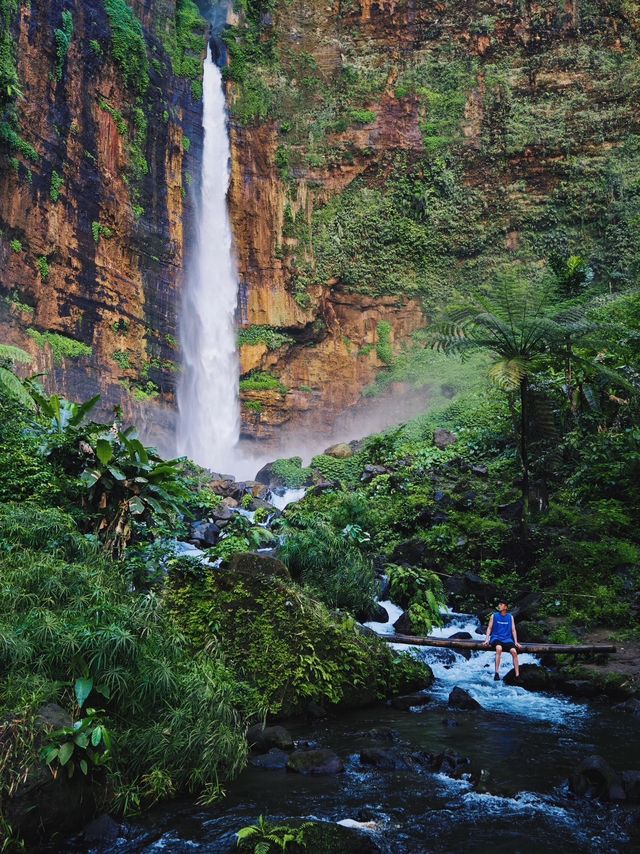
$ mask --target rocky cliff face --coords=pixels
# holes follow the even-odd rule
[[[103,412],[120,403],[129,415],[137,415],[151,401],[172,404],[177,365],[176,314],[183,273],[186,235],[191,226],[190,175],[197,173],[201,128],[201,105],[191,80],[172,70],[191,55],[176,17],[185,2],[139,0],[134,5],[143,26],[121,0],[88,0],[81,2],[35,0],[19,4],[9,18],[22,97],[3,105],[4,142],[0,149],[0,327],[2,338],[32,352],[36,369],[48,371],[51,386],[78,400],[101,392]],[[197,36],[197,63],[205,42],[203,21],[186,35]]]
[[[232,207],[242,291],[243,421],[247,435],[270,436],[277,425],[303,423],[324,430],[339,409],[357,403],[362,389],[436,308],[457,293],[474,293],[489,285],[506,262],[530,276],[551,257],[583,256],[592,274],[613,287],[636,280],[640,196],[634,176],[640,164],[636,102],[639,85],[637,4],[612,0],[462,3],[452,0],[335,0],[331,2],[252,0],[245,16],[228,34],[233,153]]]

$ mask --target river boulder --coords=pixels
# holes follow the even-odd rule
[[[585,758],[571,776],[569,780],[570,789],[574,794],[594,798],[599,798],[618,801],[627,799],[622,777],[610,766],[604,758],[598,755],[593,755]]]
[[[552,686],[552,680],[548,671],[539,665],[531,664],[524,664],[520,666],[520,678],[516,681],[515,674],[515,670],[510,670],[504,677],[504,684],[509,685],[517,685],[531,691],[540,691],[549,690]]]
[[[287,770],[304,775],[310,775],[314,776],[325,775],[333,775],[344,771],[344,765],[342,761],[333,751],[323,748],[308,750],[296,750],[289,757],[287,764]]]
[[[413,753],[399,750],[400,749],[381,747],[369,747],[360,751],[360,762],[365,765],[369,765],[386,770],[410,770],[419,767],[420,763]]]
[[[271,748],[268,752],[256,756],[252,756],[249,760],[250,766],[261,768],[267,770],[276,770],[286,768],[289,758],[289,754],[284,751],[277,748]]]
[[[448,705],[454,708],[465,710],[476,710],[482,708],[481,704],[476,700],[465,690],[456,685],[450,693],[448,700]]]
[[[252,751],[256,753],[266,753],[272,748],[277,748],[281,750],[293,750],[294,746],[293,739],[288,731],[283,727],[278,725],[266,727],[258,724],[249,729],[246,737]]]
[[[431,702],[431,698],[427,695],[415,693],[417,694],[402,695],[393,698],[389,701],[389,705],[393,708],[400,710],[407,711],[412,708],[425,706]]]
[[[615,710],[624,712],[640,719],[640,699],[636,698],[631,698],[629,699],[617,704],[612,707]]]

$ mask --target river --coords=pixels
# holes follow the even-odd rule
[[[187,799],[157,808],[128,824],[121,838],[104,848],[89,849],[82,842],[65,844],[64,851],[154,852],[233,851],[235,831],[262,816],[277,820],[295,816],[334,821],[349,819],[375,822],[374,838],[388,854],[426,854],[430,852],[547,852],[638,851],[626,831],[633,813],[627,808],[578,799],[569,793],[566,780],[581,758],[594,753],[602,754],[616,770],[640,768],[640,744],[634,719],[600,704],[577,703],[551,694],[533,693],[493,681],[492,653],[472,653],[469,659],[452,651],[426,648],[413,649],[432,665],[437,681],[427,692],[432,700],[420,710],[400,711],[389,706],[377,706],[310,723],[293,723],[289,728],[295,739],[312,741],[336,751],[346,764],[345,774],[326,777],[304,777],[281,770],[271,771],[248,767],[228,789],[227,796],[219,805],[204,808]],[[438,752],[448,747],[470,758],[476,772],[481,771],[486,791],[479,793],[471,782],[422,771],[389,771],[360,764],[359,749],[380,743],[369,731],[382,728],[393,729],[396,748]],[[448,693],[455,684],[465,688],[484,706],[481,711],[456,711],[447,707]],[[447,615],[447,627],[436,631],[443,637],[459,630],[478,631],[477,621],[466,615]],[[511,668],[509,656],[501,671]],[[534,661],[533,656],[522,656],[523,661]],[[389,631],[388,623],[378,628]]]

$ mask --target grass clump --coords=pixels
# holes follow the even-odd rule
[[[60,366],[64,358],[76,359],[82,357],[91,356],[93,352],[92,347],[81,342],[61,334],[50,332],[40,332],[32,328],[27,330],[27,334],[35,341],[38,347],[42,350],[50,348],[56,366]]]
[[[269,350],[274,350],[286,344],[291,343],[294,339],[290,336],[270,326],[262,325],[252,325],[239,330],[237,337],[238,346],[265,344]]]
[[[68,10],[63,10],[62,15],[62,24],[61,28],[56,28],[54,32],[54,36],[56,44],[56,60],[54,76],[58,82],[62,79],[64,65],[74,30],[74,26],[72,13]]]
[[[276,377],[266,372],[253,372],[248,377],[241,379],[239,387],[241,392],[262,391],[276,391],[281,394],[286,394],[288,390]]]

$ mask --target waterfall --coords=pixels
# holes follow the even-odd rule
[[[235,315],[237,300],[237,281],[227,200],[230,171],[230,158],[226,106],[220,70],[213,60],[209,46],[203,72],[203,123],[204,133],[196,256],[189,268],[181,310],[179,330],[182,353],[182,371],[177,394],[179,410],[176,441],[178,453],[186,455],[200,465],[217,471],[229,470],[239,436],[240,414],[238,391],[239,369],[236,342]]]

